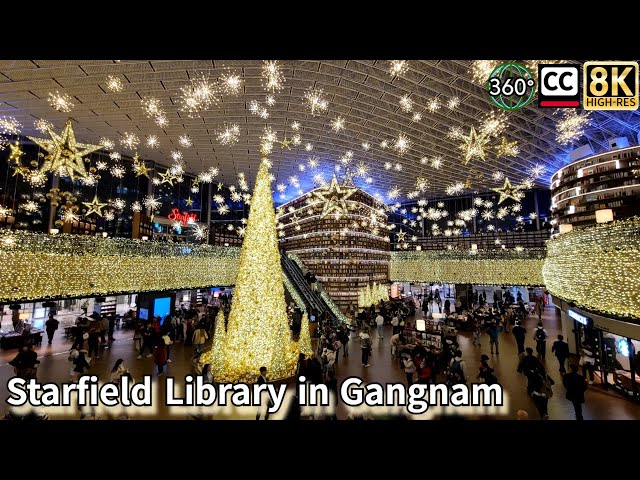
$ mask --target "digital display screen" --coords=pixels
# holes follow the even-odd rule
[[[138,317],[142,320],[148,320],[148,309],[144,308],[140,308],[138,313]]]
[[[154,300],[154,307],[153,311],[155,316],[159,316],[161,320],[161,324],[164,319],[166,315],[170,314],[171,304],[171,297],[164,297],[162,298],[158,298]]]

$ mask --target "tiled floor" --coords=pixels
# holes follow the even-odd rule
[[[500,342],[500,355],[490,358],[496,374],[508,397],[508,406],[503,412],[494,412],[492,419],[513,419],[518,408],[526,410],[532,420],[538,418],[534,405],[526,393],[526,379],[516,371],[518,361],[515,342],[511,333],[503,333]],[[339,381],[351,376],[361,377],[365,382],[406,382],[405,377],[397,362],[391,359],[389,344],[391,332],[387,325],[384,338],[381,342],[374,338],[374,349],[370,368],[361,367],[359,342],[352,338],[350,345],[350,356],[346,358],[340,356],[337,369]],[[146,374],[155,373],[152,358],[137,359],[132,340],[133,330],[116,330],[114,343],[101,353],[101,358],[94,360],[90,372],[103,380],[108,380],[111,367],[118,358],[122,358],[136,380]],[[640,406],[611,391],[607,392],[600,386],[594,384],[587,392],[584,407],[584,419],[640,419]],[[66,356],[72,341],[64,338],[62,331],[57,331],[52,347],[45,343],[36,349],[41,360],[38,375],[39,381],[66,382],[69,377],[69,364]],[[574,419],[573,406],[566,400],[555,358],[547,351],[546,366],[556,383],[553,397],[549,403],[549,414],[551,419]],[[470,333],[461,332],[458,337],[466,364],[467,376],[470,381],[475,381],[481,353],[489,353],[488,338],[483,338],[482,347],[473,347]],[[173,361],[167,368],[168,375],[181,378],[193,371],[192,348],[178,344],[172,346],[171,357]],[[0,384],[4,385],[13,375],[13,368],[6,363],[15,355],[15,351],[0,353]],[[543,320],[551,338],[555,338],[559,331],[559,321],[555,316],[553,309],[547,309]],[[181,418],[172,416],[163,407],[158,410],[155,418]],[[529,332],[533,331],[537,319],[530,315],[526,325]],[[343,405],[338,408],[338,418],[346,418],[347,414]],[[5,388],[0,413],[4,414],[8,407],[4,401],[7,394]],[[527,346],[534,346],[533,338],[527,338]],[[160,378],[157,382],[164,383],[166,379]],[[476,414],[472,418],[483,418]],[[546,343],[550,350],[551,341]]]

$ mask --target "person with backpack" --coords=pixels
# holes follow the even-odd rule
[[[482,380],[484,384],[490,385],[497,384],[498,380],[494,373],[494,369],[488,365],[489,356],[482,354],[480,359],[481,363],[479,370],[478,379]]]
[[[466,379],[464,369],[464,360],[462,360],[462,354],[461,350],[457,350],[454,357],[450,360],[449,369],[450,379],[452,384],[466,383]]]
[[[569,367],[571,371],[563,376],[563,384],[566,390],[566,396],[567,400],[571,401],[574,407],[576,418],[576,420],[583,420],[582,405],[585,400],[584,394],[587,389],[586,381],[584,376],[578,373],[578,366],[572,363]]]
[[[536,342],[536,351],[538,355],[543,359],[545,359],[546,345],[546,339],[548,338],[548,334],[546,330],[543,326],[542,322],[538,322],[538,326],[534,332],[534,338]]]
[[[517,344],[518,351],[518,355],[524,354],[525,348],[524,346],[525,342],[526,332],[526,328],[522,326],[520,321],[516,321],[516,323],[512,330],[514,336]]]
[[[533,349],[527,346],[526,351],[526,355],[522,357],[519,363],[517,371],[524,374],[528,380],[527,390],[530,395],[533,390],[533,384],[531,379],[533,374],[537,372],[545,372],[544,367],[538,358],[533,356]]]
[[[552,379],[544,372],[538,371],[529,372],[529,383],[531,387],[531,392],[530,394],[539,413],[542,420],[546,420],[549,418],[548,411],[548,401],[554,395],[551,387],[554,383]]]
[[[554,353],[558,360],[559,364],[559,369],[560,373],[564,375],[566,372],[565,366],[565,362],[569,354],[569,348],[567,343],[563,341],[563,335],[558,335],[558,340],[553,343],[552,348],[552,353]]]

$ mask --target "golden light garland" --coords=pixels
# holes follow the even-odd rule
[[[474,254],[468,251],[458,251],[454,250],[440,251],[391,252],[390,281],[442,282],[498,285],[518,285],[537,286],[545,284],[542,274],[544,259],[544,250],[531,249],[520,252],[512,250],[478,251]]]
[[[290,339],[282,272],[268,165],[261,161],[252,198],[252,203],[240,256],[237,280],[235,284],[234,299],[227,326],[227,333],[223,347],[223,363],[213,365],[214,375],[219,382],[254,382],[258,376],[260,367],[266,366],[270,380],[288,378],[294,375],[299,346]]]
[[[373,282],[373,284],[363,287],[358,290],[358,307],[368,307],[372,305],[377,305],[381,300],[388,301],[389,299],[388,289],[386,285],[380,284]]]
[[[547,244],[548,252],[543,271],[546,286],[551,293],[588,310],[624,317],[640,318],[640,234],[640,217],[582,228],[576,228],[551,240]]]
[[[199,288],[215,285],[234,285],[238,268],[239,249],[230,247],[216,247],[205,245],[183,245],[115,238],[106,238],[72,235],[53,235],[37,234],[20,231],[0,231],[0,259],[7,270],[0,280],[0,302],[30,301],[48,298],[83,297],[118,293]]]

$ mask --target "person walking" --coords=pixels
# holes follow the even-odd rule
[[[537,299],[536,300],[536,301],[534,309],[535,314],[538,316],[540,322],[542,316],[544,312],[544,307],[545,309],[544,303],[541,298]]]
[[[92,358],[92,353],[94,359],[99,359],[99,349],[100,331],[96,330],[92,330],[89,332],[88,345],[88,356]]]
[[[546,339],[548,338],[548,334],[546,330],[543,326],[542,322],[538,322],[538,326],[534,332],[534,338],[536,342],[536,351],[538,355],[543,359],[545,359],[546,347]]]
[[[394,335],[398,333],[399,329],[399,324],[400,322],[397,311],[392,318],[391,321],[392,331],[392,335]]]
[[[558,340],[553,343],[552,348],[552,353],[554,353],[558,360],[559,364],[559,369],[560,373],[564,375],[566,372],[565,366],[565,362],[569,354],[569,348],[567,343],[563,341],[563,335],[558,335]]]
[[[264,400],[264,394],[260,400],[260,404],[256,416],[256,420],[260,420],[263,408],[266,404],[265,412],[266,411],[265,415],[264,420],[268,420],[269,416],[269,408],[272,404],[270,401]],[[267,375],[267,368],[263,366],[259,370],[260,374],[258,378],[256,383],[259,385],[266,384],[269,382]]]
[[[553,396],[553,392],[551,386],[553,383],[552,379],[545,373],[538,371],[534,371],[529,373],[529,382],[531,390],[530,394],[542,420],[546,420],[549,418],[548,411],[548,401]]]
[[[112,314],[108,316],[108,340],[110,343],[114,341],[115,340],[113,335],[115,330],[116,318],[114,314]]]
[[[591,385],[594,383],[595,362],[595,358],[592,352],[592,347],[586,342],[582,344],[580,361],[579,361],[582,368],[582,373],[586,380],[588,373],[589,379],[588,384]]]
[[[362,366],[366,367],[370,367],[369,360],[369,356],[371,352],[371,348],[372,342],[367,330],[365,329],[360,333],[362,356]]]
[[[410,355],[406,355],[403,361],[404,370],[407,380],[407,386],[411,386],[413,383],[413,378],[415,371],[416,373],[416,368],[414,363]]]
[[[545,372],[544,367],[540,361],[537,357],[533,356],[533,349],[527,346],[526,351],[526,355],[522,357],[519,363],[517,370],[519,373],[523,373],[528,379],[528,383],[527,390],[530,395],[533,391],[532,374],[538,372]]]
[[[499,356],[499,334],[502,330],[495,320],[489,325],[487,331],[490,341],[490,345],[491,355],[493,355],[494,346],[495,344],[495,354]]]
[[[33,345],[30,343],[25,344],[18,353],[8,364],[14,367],[14,371],[17,377],[27,380],[36,378],[37,366],[40,362],[37,358],[37,353],[33,349]]]
[[[192,342],[195,350],[195,355],[199,355],[205,343],[208,339],[208,335],[205,329],[201,323],[199,323],[196,328],[193,334]]]
[[[46,332],[48,340],[48,345],[51,345],[55,331],[59,328],[59,321],[52,315],[54,314],[50,314],[48,319],[45,325]]]
[[[122,376],[129,372],[124,365],[124,360],[120,357],[115,363],[111,371],[111,382],[119,384]]]
[[[482,320],[479,318],[474,318],[473,321],[473,343],[474,347],[477,344],[480,348],[481,346],[482,324]]]
[[[383,339],[384,327],[384,318],[382,314],[383,313],[378,313],[378,314],[375,319],[377,330],[378,340],[382,340]]]
[[[465,364],[464,360],[462,360],[462,354],[461,350],[457,350],[454,357],[451,360],[449,364],[449,369],[450,381],[452,385],[455,384],[466,383],[466,378],[464,370]]]
[[[489,358],[486,354],[482,354],[480,359],[481,363],[479,370],[478,379],[482,380],[484,384],[490,385],[497,384],[498,380],[494,373],[494,369],[488,365]]]
[[[585,377],[578,373],[578,366],[573,363],[569,365],[570,372],[563,376],[563,384],[566,390],[566,396],[567,400],[571,401],[574,407],[576,418],[576,420],[583,420],[582,405],[585,401],[584,394],[587,388]]]
[[[519,355],[523,354],[525,350],[524,343],[525,345],[526,332],[526,328],[521,325],[521,322],[517,321],[515,325],[512,330],[514,336],[516,341]]]
[[[139,352],[138,359],[142,359],[145,351],[150,352],[146,356],[147,358],[152,356],[153,352],[153,332],[150,326],[146,325],[143,330],[142,335],[142,345]]]
[[[163,339],[160,339],[155,349],[153,354],[154,358],[154,362],[157,367],[158,372],[158,376],[163,375],[165,366],[167,362],[167,345]]]
[[[73,373],[74,371],[73,381],[77,381],[84,373],[90,366],[89,362],[86,358],[86,350],[80,350],[77,357],[73,360],[74,366]]]

